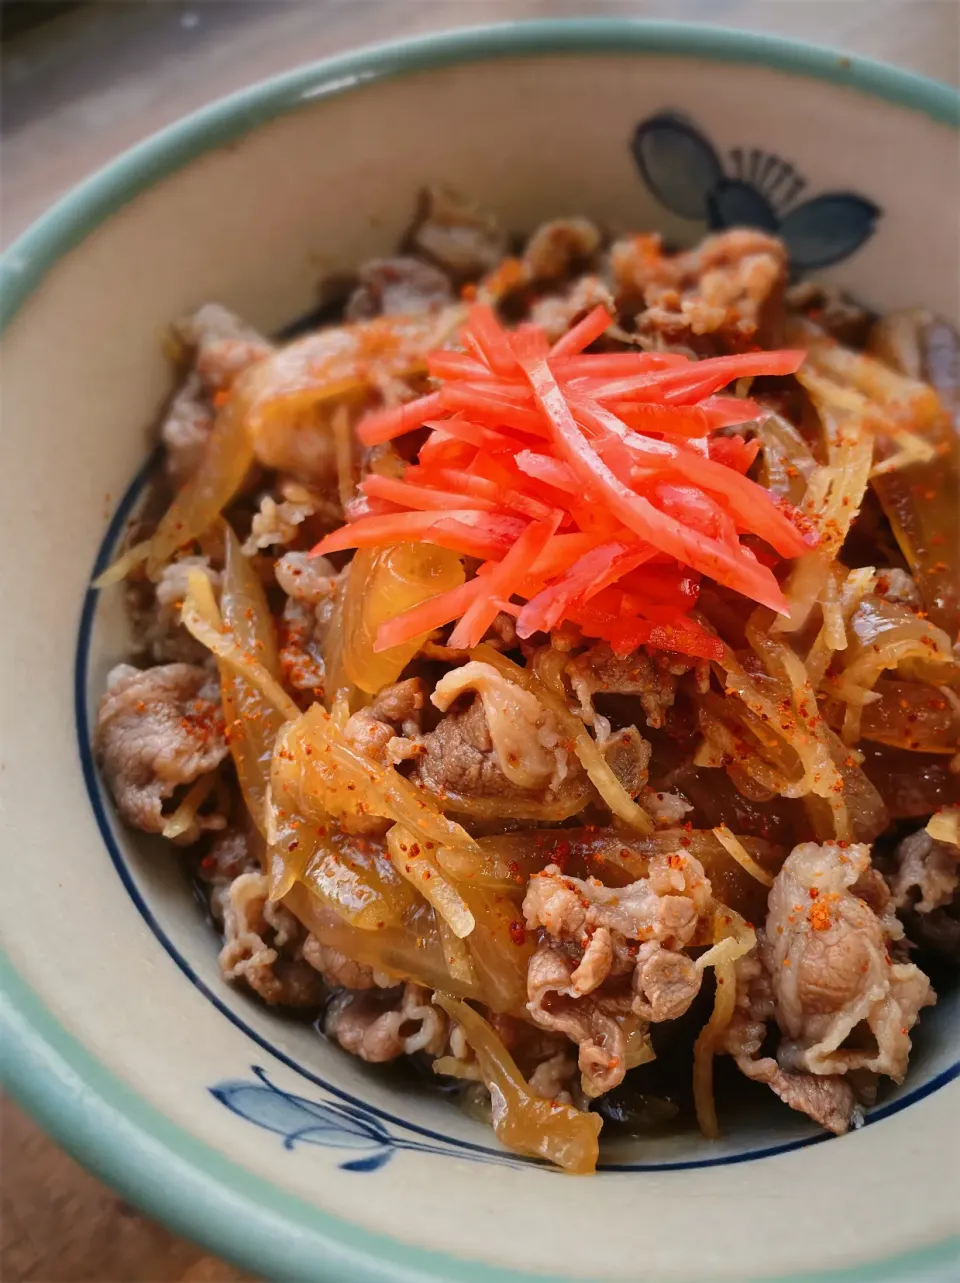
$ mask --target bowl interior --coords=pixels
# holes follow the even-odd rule
[[[888,1093],[863,1132],[831,1143],[758,1089],[745,1116],[726,1118],[724,1140],[709,1146],[692,1132],[611,1143],[600,1176],[575,1187],[591,1226],[555,1215],[560,1176],[502,1152],[487,1130],[414,1081],[368,1068],[223,983],[216,964],[217,943],[170,854],[117,825],[89,758],[89,720],[110,665],[124,658],[128,634],[119,591],[87,593],[94,561],[104,565],[140,499],[151,426],[170,387],[159,339],[169,320],[214,297],[271,333],[313,308],[318,279],[395,247],[422,185],[439,181],[471,195],[519,233],[556,214],[584,213],[612,229],[656,230],[687,244],[740,209],[719,199],[734,187],[807,255],[808,265],[880,310],[922,304],[958,322],[960,187],[954,130],[919,108],[749,60],[725,61],[668,47],[448,60],[431,55],[345,61],[332,69],[300,73],[171,135],[48,223],[45,238],[14,249],[9,268],[42,277],[5,336],[5,412],[14,440],[0,483],[9,546],[3,671],[15,747],[3,775],[9,837],[0,930],[10,958],[59,1023],[138,1095],[186,1132],[311,1208],[418,1248],[515,1270],[569,1277],[635,1278],[639,1249],[649,1278],[749,1278],[851,1264],[943,1238],[954,1222],[948,1157],[934,1140],[957,1101],[952,1033],[958,1012],[952,998],[924,1015],[907,1084]],[[417,1258],[419,1274],[400,1275],[399,1248],[369,1248],[394,1263],[373,1277],[425,1277],[437,1263]],[[885,1185],[894,1164],[899,1173],[897,1217],[886,1213]],[[761,1201],[763,1221],[742,1234],[744,1199]],[[810,1261],[809,1225],[818,1225],[818,1260]],[[61,258],[86,219],[91,233]]]

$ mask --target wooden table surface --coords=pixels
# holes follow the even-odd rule
[[[442,28],[524,17],[611,14],[710,22],[794,36],[887,60],[954,84],[960,84],[960,3],[956,0],[546,0],[202,0],[143,3],[101,0],[10,40],[2,49],[3,142],[0,195],[0,236],[6,244],[65,190],[128,146],[189,111],[250,82],[300,63],[365,43]],[[8,1100],[0,1108],[0,1283],[232,1283],[249,1277],[169,1233],[112,1193],[60,1151]]]

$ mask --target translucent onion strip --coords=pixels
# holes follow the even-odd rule
[[[718,959],[715,968],[716,993],[713,1012],[708,1022],[699,1035],[694,1046],[693,1086],[696,1115],[701,1132],[708,1139],[718,1139],[720,1134],[713,1089],[713,1063],[719,1041],[732,1019],[735,1010],[736,990],[735,964],[730,958]]]
[[[738,838],[724,825],[719,825],[712,830],[717,839],[732,858],[751,876],[768,888],[773,886],[773,877],[757,863],[753,859]]]
[[[462,827],[441,813],[432,797],[392,768],[365,757],[349,744],[330,714],[320,704],[314,704],[283,731],[277,742],[271,769],[275,800],[288,801],[292,809],[325,818],[339,815],[380,816],[410,828],[421,841],[436,848],[448,846],[479,854],[477,843]]]
[[[266,809],[273,747],[286,718],[257,688],[222,664],[221,669],[221,692],[228,742],[245,802],[255,823],[262,833],[266,833],[267,819]],[[222,525],[225,549],[225,562],[221,594],[221,612],[224,623],[243,652],[256,658],[270,676],[279,681],[280,668],[274,624],[261,580],[251,562],[244,556],[238,538],[225,520]]]
[[[805,318],[794,318],[790,328],[790,340],[806,347],[809,354],[803,373],[805,379],[813,371],[825,381],[832,382],[846,401],[851,403],[858,396],[865,404],[868,417],[879,430],[891,431],[901,427],[919,432],[936,423],[944,413],[937,393],[926,383],[906,376],[868,354],[855,351],[835,341],[819,326]]]
[[[178,549],[204,533],[213,523],[240,487],[253,461],[253,449],[245,422],[246,402],[243,392],[245,380],[242,376],[237,386],[219,412],[198,467],[176,496],[161,520],[152,539],[147,564],[148,573],[154,579]]]
[[[428,901],[458,939],[464,939],[475,929],[475,918],[453,884],[444,875],[412,831],[396,823],[387,833],[387,846],[395,868]]]
[[[145,561],[149,553],[152,541],[148,539],[134,544],[118,557],[93,581],[92,586],[97,589],[103,589],[125,579],[130,572]]]
[[[172,841],[191,828],[195,821],[200,807],[211,793],[217,782],[219,772],[213,771],[199,778],[190,788],[178,806],[165,821],[161,831],[163,837]]]
[[[190,633],[238,676],[252,685],[289,721],[299,716],[300,710],[279,684],[260,663],[242,650],[224,629],[208,575],[198,570],[191,570],[188,575],[188,587],[182,610],[182,623]]]
[[[804,625],[864,499],[873,461],[874,442],[858,413],[848,407],[838,407],[824,399],[818,386],[811,384],[804,370],[796,376],[806,386],[823,425],[826,463],[810,473],[801,510],[817,526],[821,541],[817,549],[799,559],[792,568],[785,590],[790,612],[787,617],[776,620],[772,626],[775,632],[795,632]]]
[[[737,914],[723,906],[718,906],[714,919],[714,947],[698,961],[698,967],[706,966],[708,957],[714,966],[716,986],[713,1012],[697,1039],[694,1048],[693,1084],[695,1109],[701,1131],[707,1139],[717,1139],[720,1134],[713,1089],[713,1061],[720,1042],[734,1015],[736,1007],[736,960],[750,951],[756,944],[756,933]]]
[[[493,1129],[499,1140],[510,1149],[546,1159],[568,1171],[579,1174],[594,1172],[599,1154],[598,1137],[602,1122],[599,1116],[532,1095],[515,1062],[490,1024],[468,1004],[438,992],[433,999],[460,1028],[476,1055],[484,1081],[491,1095]]]
[[[960,846],[960,807],[945,807],[934,815],[926,826],[926,831],[934,840],[944,842],[951,845]]]
[[[345,509],[355,496],[356,490],[353,459],[353,436],[350,419],[350,411],[346,404],[341,403],[332,414],[331,427],[334,442],[337,472],[338,490],[341,506]]]
[[[465,984],[475,986],[479,983],[468,947],[461,938],[455,934],[441,915],[437,911],[435,915],[436,927],[448,969],[452,978]]]

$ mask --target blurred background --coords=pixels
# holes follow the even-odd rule
[[[538,17],[633,16],[737,27],[795,37],[884,60],[960,86],[960,0],[192,0],[94,0],[0,0],[0,241],[8,244],[67,189],[128,147],[177,118],[233,90],[293,66],[363,44],[445,28]],[[166,1232],[108,1191],[45,1138],[9,1101],[0,1102],[0,1282],[19,1283],[233,1283],[247,1277]]]
[[[185,0],[97,0],[91,3],[67,3],[62,0],[3,0],[2,89],[3,182],[1,211],[4,241],[16,236],[53,199],[118,152],[185,113],[246,84],[294,65],[362,44],[447,27],[543,16],[630,15],[743,27],[797,37],[888,60],[956,85],[960,80],[960,0]]]

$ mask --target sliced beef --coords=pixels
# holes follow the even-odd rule
[[[437,266],[412,257],[369,260],[358,273],[359,283],[348,301],[345,314],[347,321],[363,321],[382,315],[412,315],[434,312],[454,301],[454,294],[449,277]]]
[[[544,282],[557,281],[585,271],[601,246],[601,235],[595,224],[584,218],[576,217],[549,221],[541,225],[528,240],[524,252],[522,262],[529,277],[533,280]]]
[[[874,315],[838,288],[815,281],[803,281],[791,286],[786,292],[785,299],[788,309],[807,315],[839,342],[847,346],[860,349],[865,346],[875,319]]]
[[[617,779],[633,799],[646,787],[652,745],[638,733],[636,726],[629,726],[611,733],[606,739],[599,741],[600,750]]]
[[[439,796],[450,794],[460,797],[496,797],[511,793],[512,787],[499,766],[481,700],[474,700],[462,713],[454,712],[442,718],[437,727],[423,738],[424,751],[416,765],[414,780],[429,792]]]
[[[134,652],[154,663],[180,662],[202,664],[210,653],[181,625],[181,609],[186,592],[188,575],[191,570],[200,570],[208,577],[214,590],[219,589],[221,578],[206,556],[186,556],[165,564],[156,582],[151,581],[142,571],[125,584],[127,612],[134,632]]]
[[[173,398],[161,428],[161,437],[166,451],[165,462],[168,478],[179,488],[195,470],[202,456],[215,416],[213,398],[217,393],[227,391],[240,373],[274,349],[267,340],[228,309],[212,302],[174,325],[174,335],[192,360],[191,369],[183,385]]]
[[[244,983],[268,1004],[296,1007],[316,1007],[322,1002],[326,992],[322,976],[303,957],[304,929],[293,915],[280,904],[269,901],[269,880],[260,872],[245,872],[233,880],[222,899],[224,932],[224,943],[219,956],[221,971],[226,979]]]
[[[332,564],[325,557],[312,557],[304,552],[288,552],[275,563],[275,571],[278,584],[288,596],[299,602],[312,606],[327,606],[336,595],[339,578]]]
[[[280,478],[272,491],[260,496],[258,510],[253,514],[249,536],[243,546],[244,553],[249,557],[265,549],[280,548],[294,543],[305,536],[313,539],[341,524],[343,520],[343,511],[338,498],[334,494],[320,492],[290,478]]]
[[[620,1084],[628,1067],[626,1019],[631,1017],[629,991],[606,994],[595,992],[585,995],[572,995],[574,963],[562,950],[545,943],[530,960],[527,977],[528,1009],[538,1025],[547,1030],[562,1033],[579,1048],[578,1059],[584,1090],[590,1095],[600,1095]]]
[[[241,826],[230,826],[215,835],[207,853],[200,861],[198,869],[199,878],[206,888],[212,917],[218,922],[223,923],[226,894],[230,885],[242,874],[260,871],[260,861],[257,847],[263,843],[257,833],[255,841],[251,823]]]
[[[793,1109],[805,1114],[824,1128],[836,1134],[843,1134],[858,1117],[855,1096],[852,1086],[845,1078],[837,1076],[822,1076],[806,1073],[792,1073],[782,1070],[774,1058],[765,1057],[760,1059],[744,1058],[737,1063],[748,1078],[768,1085],[782,1101]]]
[[[628,307],[631,297],[644,305],[636,318],[638,333],[667,347],[688,346],[700,356],[781,345],[783,328],[783,299],[787,276],[787,254],[781,241],[762,232],[749,229],[734,229],[706,237],[695,249],[672,255],[663,255],[658,236],[638,236],[615,244],[610,259],[620,295],[620,307]]]
[[[571,660],[566,667],[566,674],[581,705],[581,715],[588,724],[593,725],[598,717],[595,700],[598,695],[625,695],[639,698],[649,727],[658,728],[663,726],[665,714],[674,704],[679,678],[698,667],[698,661],[660,652],[652,654],[640,649],[625,656],[616,656],[607,642],[598,642]]]
[[[960,849],[952,843],[935,840],[923,829],[901,841],[895,853],[893,867],[886,873],[893,899],[910,941],[922,948],[960,963]]]
[[[408,981],[402,988],[382,992],[366,991],[359,993],[344,992],[328,1007],[324,1026],[326,1034],[334,1039],[347,1051],[371,1063],[380,1063],[423,1051],[436,1057],[443,1049],[447,1036],[447,1022],[444,1013],[432,1004],[429,990]]]
[[[909,1033],[923,1007],[936,1001],[927,978],[913,963],[893,962],[887,949],[895,927],[890,919],[881,920],[854,886],[871,865],[867,846],[805,843],[795,848],[776,877],[769,898],[761,957],[771,981],[776,1018],[784,1037],[777,1056],[782,1068],[829,1075],[862,1068],[903,1081],[911,1045]]]
[[[888,878],[896,909],[914,908],[918,914],[928,914],[951,903],[960,884],[960,847],[947,842],[935,840],[923,829],[903,840],[897,847],[894,872]]]
[[[614,315],[616,310],[615,301],[608,285],[598,276],[586,275],[580,277],[562,292],[547,294],[533,302],[530,311],[530,320],[535,324],[542,326],[550,342],[555,342],[596,306],[604,306]]]
[[[333,619],[337,598],[342,582],[342,574],[337,573],[329,561],[322,557],[312,558],[302,552],[288,552],[275,563],[275,572],[278,585],[288,595],[280,621],[279,633],[281,670],[287,685],[308,698],[322,698],[325,685],[324,643]]]
[[[509,250],[507,237],[495,219],[446,189],[434,186],[424,191],[420,215],[410,237],[412,247],[436,263],[456,281],[475,279],[497,267]]]
[[[325,982],[332,990],[341,988],[357,991],[375,988],[392,988],[396,983],[394,979],[365,965],[354,961],[336,949],[322,944],[314,935],[307,935],[302,951],[304,959],[322,975]]]
[[[553,715],[541,705],[536,696],[504,678],[496,669],[486,663],[471,662],[447,673],[435,687],[430,701],[445,714],[435,729],[423,737],[422,754],[416,764],[415,778],[431,793],[470,799],[531,796],[548,799],[556,796],[566,781],[579,772],[579,765],[563,746]],[[453,705],[465,698],[471,699],[462,712]]]
[[[426,698],[424,684],[420,678],[412,678],[383,688],[371,703],[350,717],[344,729],[345,736],[360,753],[372,760],[392,764],[420,756],[424,750],[421,736],[422,716]]]
[[[732,1021],[724,1033],[722,1049],[734,1057],[741,1072],[750,1079],[767,1085],[785,1103],[836,1134],[842,1134],[861,1120],[851,1082],[840,1074],[826,1075],[785,1071],[772,1056],[757,1056],[767,1035],[768,1023],[774,1019],[775,1009],[771,980],[758,955],[757,949],[736,962],[736,1010]]]
[[[218,681],[206,669],[177,662],[141,671],[126,664],[115,667],[108,676],[106,690],[99,707],[93,746],[121,816],[129,824],[149,832],[159,832],[163,826],[162,805],[179,786],[188,785],[217,767],[227,755]]]
[[[636,1048],[649,1023],[677,1019],[687,1011],[700,989],[702,972],[683,950],[693,939],[702,920],[713,914],[714,903],[710,885],[699,862],[683,852],[651,859],[648,876],[623,887],[609,888],[593,878],[584,880],[564,875],[555,864],[530,878],[523,905],[526,927],[540,932],[541,944],[530,963],[527,976],[528,1010],[534,1021],[544,1029],[563,1033],[578,1045],[584,1092],[594,1096],[618,1086],[630,1064],[630,1043]]]

